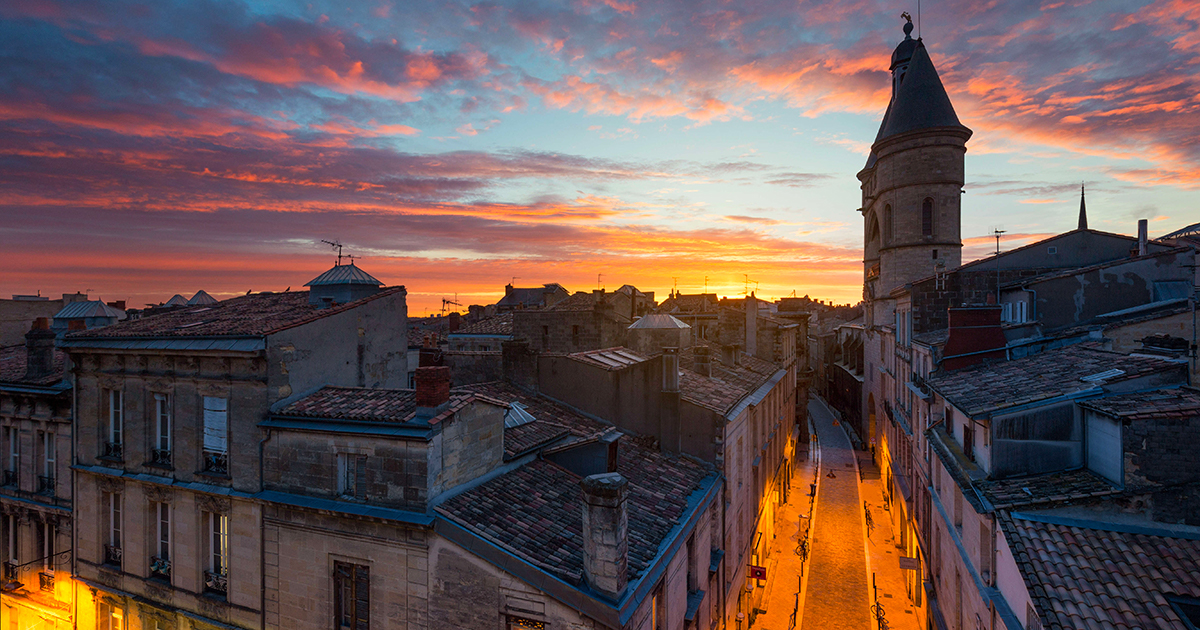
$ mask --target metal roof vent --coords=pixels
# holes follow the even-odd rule
[[[1124,370],[1114,368],[1103,372],[1086,376],[1080,378],[1080,381],[1092,383],[1099,383],[1121,375],[1125,374]]]
[[[505,415],[505,428],[513,428],[534,422],[536,419],[525,410],[525,406],[515,401],[510,404],[509,409]]]

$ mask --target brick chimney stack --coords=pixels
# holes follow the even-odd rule
[[[601,595],[616,602],[624,595],[628,585],[628,522],[627,509],[628,483],[622,475],[614,472],[592,475],[582,480],[583,498],[583,559],[585,579],[591,588]]]
[[[38,380],[53,373],[55,339],[57,335],[51,330],[49,319],[44,317],[39,317],[34,321],[30,331],[25,335],[27,352],[27,368],[24,380]]]
[[[1145,256],[1148,252],[1148,219],[1139,219],[1138,224],[1138,243],[1137,256]]]
[[[757,299],[753,291],[745,298],[745,342],[744,346],[746,354],[753,356],[757,355],[757,326],[758,308]]]
[[[428,418],[435,415],[448,403],[451,379],[449,366],[437,366],[435,367],[417,367],[414,377],[415,387],[415,398],[418,418]]]
[[[1006,348],[1007,342],[1000,322],[1001,306],[974,306],[949,309],[949,335],[943,351],[942,367],[947,370],[956,370],[983,362],[986,359],[1005,359],[1007,355]]]

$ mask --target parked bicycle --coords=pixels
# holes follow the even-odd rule
[[[808,556],[809,551],[807,538],[800,541],[795,550],[796,555],[800,556],[802,563],[806,561]]]
[[[878,630],[888,630],[889,626],[885,616],[885,612],[882,603],[877,602],[870,608],[872,615],[876,621],[878,626]]]
[[[864,501],[865,522],[867,531],[867,535],[870,536],[872,532],[874,525],[871,513],[868,504]]]

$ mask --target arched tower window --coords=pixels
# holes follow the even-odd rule
[[[927,198],[923,201],[922,208],[922,234],[925,236],[933,236],[933,198]]]
[[[891,245],[893,238],[893,227],[892,208],[890,204],[885,206],[883,213],[883,245]]]

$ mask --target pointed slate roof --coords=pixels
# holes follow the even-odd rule
[[[59,312],[54,315],[54,319],[69,319],[95,317],[103,317],[120,318],[122,313],[98,300],[92,301],[83,301],[70,303],[64,306]]]
[[[337,285],[351,284],[381,286],[383,283],[359,268],[352,262],[347,265],[336,265],[304,285],[306,286]]]
[[[1081,185],[1081,197],[1078,224],[1078,230],[1088,229],[1088,227],[1086,212],[1085,197],[1084,185]]]
[[[184,306],[188,304],[188,300],[179,294],[176,294],[166,302],[164,306]]]
[[[629,329],[680,329],[691,328],[691,326],[668,314],[662,313],[645,315],[629,326]]]
[[[216,304],[219,301],[217,300],[203,290],[199,290],[194,296],[187,301],[187,304],[192,306]]]
[[[934,66],[922,41],[918,39],[907,70],[886,115],[879,140],[912,131],[941,127],[962,127]]]

